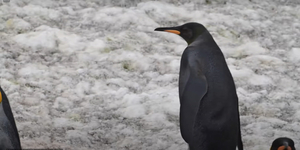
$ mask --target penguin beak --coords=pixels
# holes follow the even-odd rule
[[[179,35],[180,35],[180,30],[179,32],[180,28],[178,27],[159,27],[161,28],[157,28],[153,31],[161,31],[173,33]]]

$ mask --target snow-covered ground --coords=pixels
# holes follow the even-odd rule
[[[262,1],[234,0],[224,4],[224,0],[202,2],[179,0],[151,1],[141,0],[89,0],[85,1],[75,0],[13,0],[8,4],[0,5],[0,84],[8,96],[15,117],[23,148],[51,148],[109,150],[185,150],[187,146],[180,135],[178,119],[179,108],[178,89],[178,77],[180,58],[186,44],[178,35],[153,31],[155,27],[180,25],[192,21],[204,24],[212,34],[224,53],[236,83],[239,100],[243,141],[246,150],[258,150],[269,149],[271,143],[276,137],[285,136],[293,138],[296,143],[296,148],[300,146],[300,68],[300,2],[296,0],[277,0],[276,3],[269,0]]]

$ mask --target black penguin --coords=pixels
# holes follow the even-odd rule
[[[285,137],[282,137],[278,138],[274,140],[270,149],[271,150],[296,150],[294,146],[294,141],[292,139]]]
[[[21,146],[18,132],[14,119],[10,106],[8,99],[8,98],[0,86],[0,149],[21,149]]]
[[[238,99],[234,82],[222,52],[207,29],[203,25],[196,23],[187,23],[181,26],[173,27],[156,28],[155,31],[162,31],[174,33],[179,35],[188,43],[188,47],[184,51],[182,55],[180,68],[179,81],[180,114],[180,128],[183,139],[188,143],[190,150],[235,150],[237,146],[239,150],[243,150],[243,146],[241,137],[240,124],[238,105]]]

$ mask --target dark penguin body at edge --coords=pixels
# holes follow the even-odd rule
[[[0,149],[21,149],[21,146],[18,131],[15,122],[8,99],[1,87],[0,88],[1,96],[0,98],[2,98],[2,102],[0,102],[0,145]]]
[[[238,105],[238,98],[236,93],[236,89],[233,78],[230,72],[222,52],[207,29],[203,25],[196,23],[188,23],[181,26],[175,27],[156,28],[155,31],[162,31],[174,33],[179,35],[188,43],[188,47],[184,51],[181,58],[179,81],[180,114],[180,128],[183,139],[188,143],[190,150],[236,150],[237,146],[239,150],[243,150],[243,146],[241,137],[240,124]]]

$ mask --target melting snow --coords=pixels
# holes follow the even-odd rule
[[[8,96],[15,117],[23,148],[50,148],[110,150],[121,149],[181,150],[188,149],[180,134],[178,119],[179,110],[178,87],[178,75],[181,54],[187,44],[178,36],[166,33],[157,33],[153,31],[156,27],[180,25],[187,22],[198,22],[204,24],[212,34],[224,53],[236,83],[240,106],[242,134],[245,149],[250,150],[268,149],[276,137],[285,136],[293,138],[296,143],[296,148],[300,148],[300,89],[299,85],[300,77],[300,6],[298,0],[277,1],[237,0],[227,1],[223,0],[203,1],[164,0],[163,2],[142,0],[131,1],[127,0],[117,1],[113,0],[99,1],[43,0],[10,0],[12,2],[0,5],[0,84]]]

